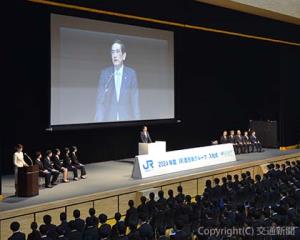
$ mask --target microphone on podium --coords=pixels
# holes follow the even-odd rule
[[[33,167],[33,162],[31,158],[26,154],[28,153],[24,153],[24,157],[25,156],[29,159],[31,167],[32,165]]]

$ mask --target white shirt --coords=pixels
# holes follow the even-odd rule
[[[114,72],[115,84],[116,92],[117,100],[119,103],[120,91],[122,82],[123,70],[123,65],[117,70],[115,67]]]
[[[15,152],[13,157],[14,161],[14,165],[17,167],[21,167],[28,166],[26,162],[24,161],[24,157],[23,152]]]

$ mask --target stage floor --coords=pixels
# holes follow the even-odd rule
[[[181,177],[188,174],[210,171],[224,168],[230,166],[238,165],[242,163],[252,162],[291,154],[296,153],[300,153],[300,150],[279,151],[278,149],[265,149],[265,151],[260,153],[254,153],[237,155],[237,161],[186,171],[138,180],[131,178],[134,159],[130,159],[115,161],[100,162],[86,165],[86,169],[88,174],[88,178],[78,181],[71,181],[68,183],[62,183],[50,189],[41,189],[39,196],[28,198],[19,198],[14,196],[14,175],[7,175],[2,177],[2,187],[5,198],[0,204],[0,211],[32,206],[34,205],[86,195],[129,187],[136,186],[141,186],[146,183]],[[70,177],[73,173],[69,173]]]

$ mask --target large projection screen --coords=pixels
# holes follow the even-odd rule
[[[174,75],[174,57],[173,32],[169,31],[101,21],[76,17],[51,14],[51,81],[50,126],[76,124],[148,120],[175,119]]]

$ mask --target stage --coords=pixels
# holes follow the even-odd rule
[[[147,184],[168,181],[201,173],[207,173],[213,171],[248,163],[253,163],[264,160],[276,161],[276,158],[281,157],[288,156],[291,154],[300,154],[300,150],[281,151],[276,149],[265,149],[264,152],[237,155],[237,161],[223,164],[200,168],[188,171],[186,171],[138,180],[131,178],[134,159],[128,159],[116,161],[111,161],[95,163],[86,165],[86,169],[88,174],[88,179],[82,179],[77,182],[72,180],[68,183],[61,183],[51,189],[41,189],[39,196],[28,198],[19,198],[14,196],[14,175],[8,175],[2,177],[3,187],[3,193],[5,198],[0,204],[0,211],[4,211],[14,209],[33,206],[34,205],[47,203],[97,193],[114,191],[121,189],[146,186]],[[72,178],[72,173],[69,173],[69,177]]]

